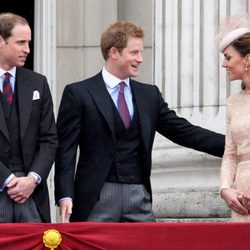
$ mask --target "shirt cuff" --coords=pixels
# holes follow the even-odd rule
[[[15,175],[13,174],[11,174],[5,181],[0,189],[0,192],[2,192],[5,188]]]
[[[58,202],[58,205],[60,205],[60,203],[64,200],[72,200],[70,201],[74,200],[70,197],[63,197],[65,198],[61,198]]]
[[[29,172],[28,175],[30,175],[35,179],[35,183],[38,184],[40,184],[42,180],[42,178],[40,177],[41,176],[34,172]]]

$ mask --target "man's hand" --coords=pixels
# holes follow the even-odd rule
[[[240,214],[246,215],[249,213],[247,209],[245,207],[241,202],[241,198],[243,194],[243,193],[231,188],[227,188],[229,189],[222,189],[221,193],[221,197],[224,199],[228,206],[230,208],[236,212]]]
[[[60,214],[62,222],[63,223],[69,223],[70,215],[71,217],[72,211],[73,203],[71,199],[67,198],[63,200],[62,200],[59,205],[60,207]]]
[[[35,179],[31,176],[29,175],[25,177],[15,177],[11,180],[7,186],[7,192],[11,199],[18,203],[24,203],[32,194],[36,186]]]

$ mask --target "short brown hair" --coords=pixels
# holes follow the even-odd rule
[[[232,45],[235,49],[235,50],[239,52],[242,57],[247,56],[245,55],[250,54],[250,33],[247,33],[245,34],[232,43]]]
[[[119,21],[109,26],[104,32],[101,37],[101,48],[103,56],[105,60],[108,59],[108,54],[110,49],[113,47],[117,48],[120,53],[127,45],[128,38],[144,38],[144,32],[141,28],[130,22],[124,21]]]
[[[248,56],[246,55],[250,54],[250,33],[248,32],[236,40],[231,44],[234,49],[243,57]],[[242,81],[241,88],[244,90],[246,88],[244,83]]]
[[[4,40],[11,36],[11,32],[14,27],[18,24],[27,25],[29,25],[28,21],[24,18],[20,16],[10,12],[5,12],[7,13],[1,13],[0,16],[0,35]]]

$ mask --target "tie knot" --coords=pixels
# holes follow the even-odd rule
[[[120,82],[120,92],[122,92],[123,94],[125,86],[125,82],[121,81],[123,82]]]
[[[6,72],[5,74],[5,78],[3,82],[3,91],[2,89],[3,97],[4,101],[8,103],[10,105],[12,104],[13,98],[13,92],[11,86],[10,79],[10,75],[11,77],[10,73]]]
[[[10,77],[10,73],[7,72],[4,74],[6,79],[9,79]]]

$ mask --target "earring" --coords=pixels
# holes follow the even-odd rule
[[[245,70],[247,73],[248,69],[248,66],[245,66]]]

